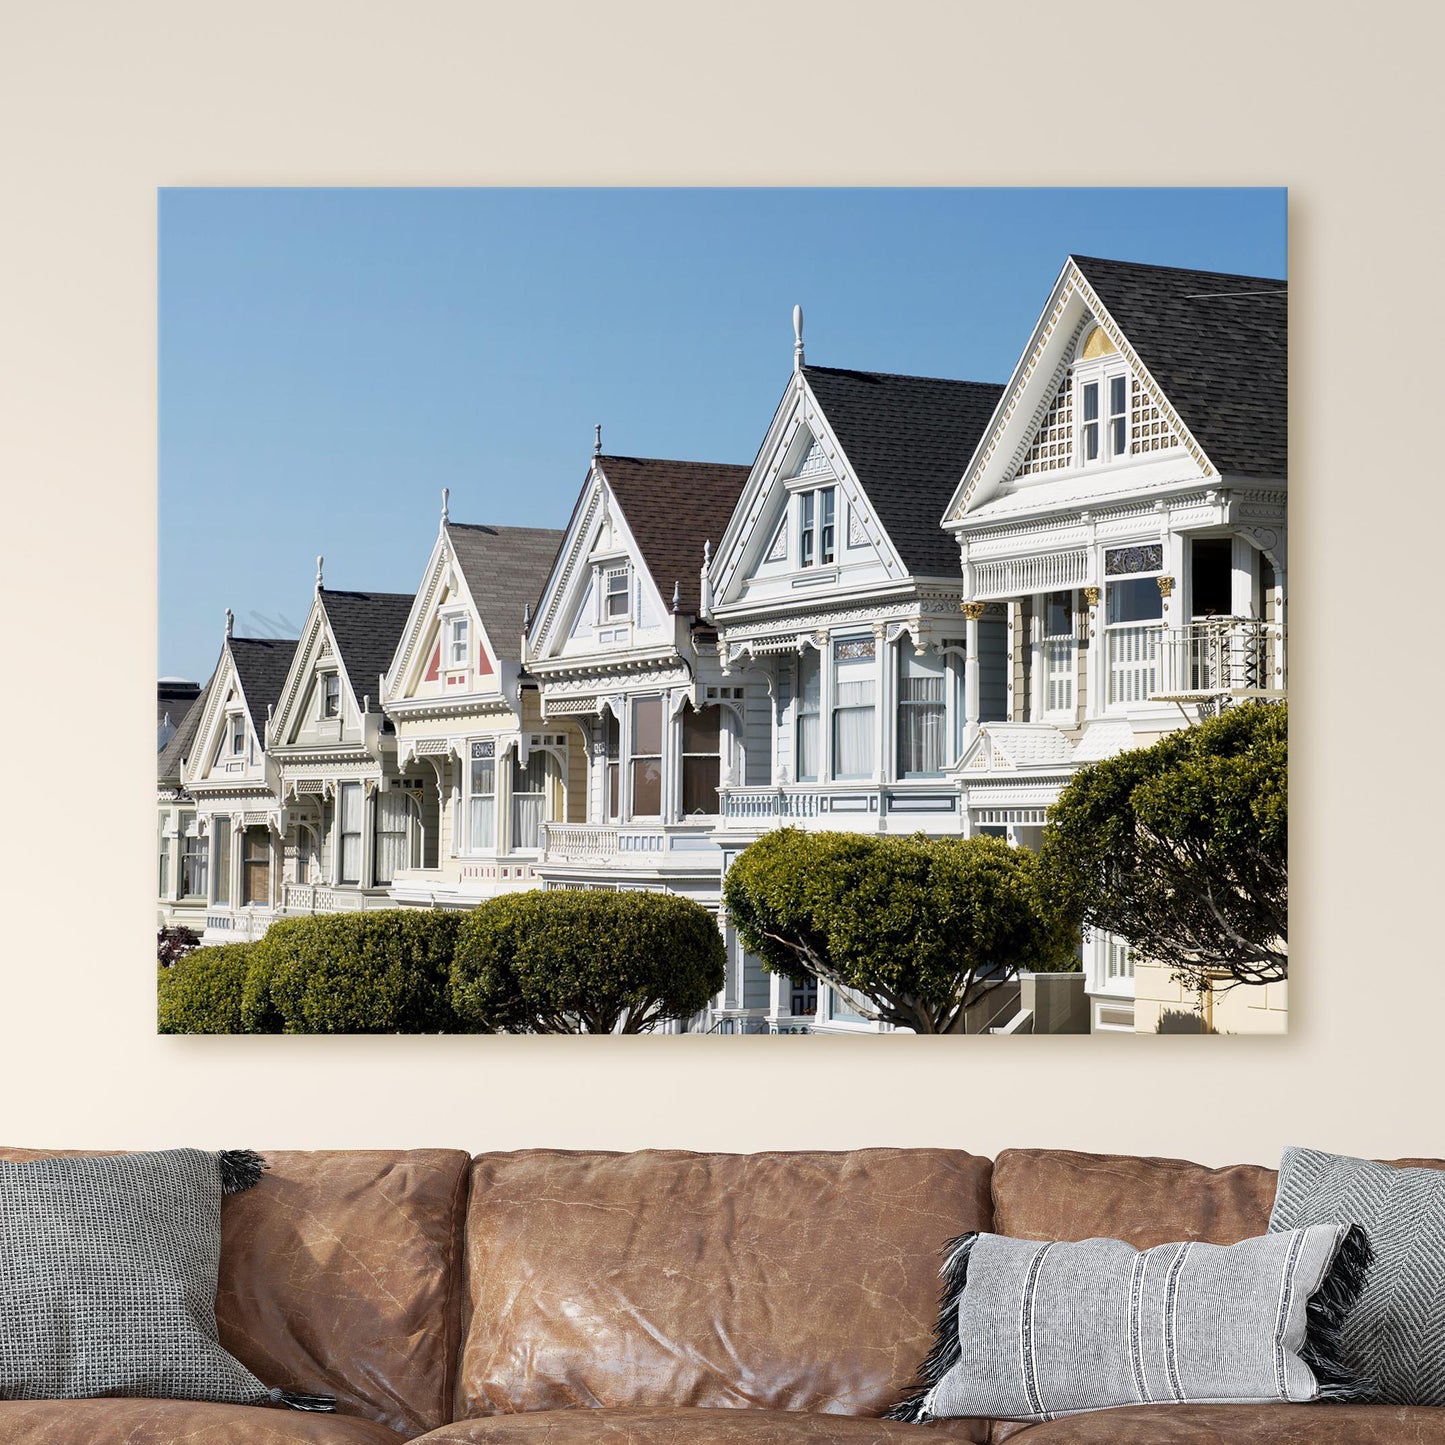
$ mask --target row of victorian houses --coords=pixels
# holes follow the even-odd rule
[[[570,519],[558,531],[452,522],[447,506],[414,596],[331,590],[318,569],[313,605],[298,639],[225,637],[214,674],[160,751],[159,884],[162,922],[190,923],[210,942],[257,937],[276,917],[382,906],[463,908],[508,889],[666,889],[717,910],[730,861],[763,831],[783,825],[894,834],[993,835],[1036,847],[1048,807],[1079,765],[1146,743],[1236,699],[1283,695],[1286,579],[1286,296],[1282,281],[1070,257],[1006,383],[945,380],[805,365],[799,312],[792,369],[752,467],[612,456],[596,447]],[[729,949],[728,984],[698,1028],[723,1032],[873,1030],[848,997],[769,975],[742,950],[719,913]],[[1088,1029],[1149,1031],[1198,1003],[1115,939],[1098,934],[1082,944]],[[1224,1028],[1266,1031],[1284,1026],[1284,985],[1231,992]]]

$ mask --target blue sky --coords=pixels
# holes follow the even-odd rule
[[[792,305],[803,304],[808,361],[816,364],[1004,382],[1068,253],[1272,276],[1286,275],[1285,192],[1274,190],[689,190],[167,189],[159,197],[159,672],[204,681],[216,660],[228,605],[241,635],[294,636],[309,608],[318,552],[330,587],[406,592],[415,589],[435,535],[442,487],[449,487],[455,521],[564,526],[591,455],[594,421],[609,452],[712,461],[751,462],[792,368]]]

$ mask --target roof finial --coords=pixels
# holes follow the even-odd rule
[[[705,539],[704,546],[704,567],[709,566],[711,558],[711,548],[710,539]]]
[[[602,446],[601,435],[602,429],[600,421],[594,425],[594,447],[593,456],[600,456],[602,452]]]
[[[442,490],[442,499],[440,521],[440,526],[445,527],[449,522],[449,488],[445,487]]]
[[[793,326],[795,335],[794,354],[794,371],[799,372],[804,366],[803,321],[803,313],[801,305],[795,305],[793,309]]]
[[[679,612],[681,599],[680,592],[680,581],[675,581],[674,590],[672,597],[672,609],[673,613]]]
[[[527,602],[524,606],[523,629],[525,630],[530,627],[532,616],[532,610],[531,603]]]
[[[234,615],[232,610],[229,607],[225,609],[225,637],[229,638],[233,636]]]
[[[316,561],[315,590],[319,593],[323,587],[323,569],[324,557],[318,554]]]

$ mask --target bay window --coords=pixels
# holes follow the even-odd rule
[[[698,710],[689,705],[684,709],[682,723],[682,809],[684,815],[717,814],[719,806],[717,792],[720,782],[720,708],[714,704]]]
[[[199,833],[196,815],[192,813],[181,814],[180,827],[181,839],[179,895],[184,898],[207,898],[207,840]]]
[[[468,797],[468,848],[472,853],[496,848],[496,784],[495,741],[481,741],[471,743]]]
[[[632,723],[630,745],[631,815],[635,817],[662,817],[662,744],[664,724],[663,698],[659,697],[633,699],[632,705]]]
[[[232,829],[229,817],[221,816],[211,818],[210,829],[214,858],[213,878],[214,890],[214,901],[219,904],[228,904],[230,899],[231,843]]]
[[[362,822],[364,805],[362,785],[357,781],[340,784],[338,810],[339,882],[343,884],[359,884],[361,880]]]
[[[1105,636],[1108,683],[1107,701],[1111,705],[1145,702],[1158,686],[1158,654],[1163,615],[1163,597],[1158,584],[1163,562],[1162,544],[1152,543],[1108,550],[1105,555]]]
[[[876,641],[870,637],[836,641],[833,646],[834,690],[832,714],[833,778],[837,780],[869,778],[874,772],[875,695],[876,691]]]
[[[159,840],[159,862],[158,895],[163,898],[171,898],[170,863],[170,837],[163,832]]]
[[[920,656],[909,643],[899,644],[898,658],[897,776],[901,778],[940,775],[946,765],[946,664],[942,654],[931,653]]]
[[[1074,706],[1075,652],[1073,596],[1072,591],[1057,591],[1046,594],[1042,599],[1041,618],[1041,649],[1043,656],[1043,709],[1046,714],[1069,713]]]
[[[604,714],[605,792],[604,804],[607,821],[618,821],[620,817],[621,735],[621,722],[611,710],[607,709]]]
[[[242,905],[266,905],[270,903],[270,843],[268,829],[263,825],[245,828],[242,839]]]

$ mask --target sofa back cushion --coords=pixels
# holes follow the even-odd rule
[[[1025,1239],[1075,1241],[1097,1237],[1121,1239],[1141,1250],[1172,1242],[1192,1239],[1225,1246],[1266,1232],[1276,1190],[1277,1171],[1252,1164],[1213,1169],[1183,1160],[1083,1153],[1063,1150],[1011,1149],[997,1156],[993,1177],[994,1232]]]
[[[291,1152],[261,1150],[270,1167],[253,1189],[224,1199],[216,1315],[221,1343],[262,1380],[286,1389],[336,1395],[339,1413],[366,1416],[411,1437],[449,1422],[461,1325],[461,1249],[469,1159],[463,1150]],[[0,1149],[0,1157],[15,1160],[86,1151]]]
[[[467,1229],[468,1324],[456,1407],[459,1417],[582,1406],[762,1407],[843,1414],[877,1414],[896,1401],[930,1346],[937,1310],[941,1246],[956,1234],[990,1227],[989,1160],[947,1150],[866,1149],[845,1153],[712,1154],[666,1151],[632,1153],[536,1151],[482,1155],[474,1161]]]

